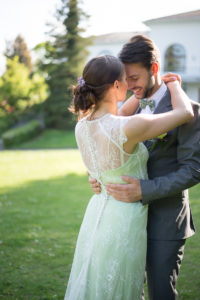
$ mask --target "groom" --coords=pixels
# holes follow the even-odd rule
[[[149,180],[140,180],[124,176],[122,179],[128,183],[124,185],[109,184],[107,188],[108,193],[118,200],[130,202],[142,201],[142,205],[149,205],[147,231],[148,235],[147,248],[147,265],[146,263],[148,286],[149,300],[171,300],[177,299],[176,283],[184,251],[185,240],[189,237],[193,235],[195,231],[191,214],[187,189],[200,182],[200,106],[197,102],[192,102],[195,117],[190,122],[179,127],[169,132],[162,140],[148,141],[145,143],[149,151],[148,172]],[[162,113],[172,110],[170,93],[165,84],[161,82],[160,71],[160,58],[159,51],[151,39],[142,35],[139,35],[132,38],[130,42],[125,44],[119,55],[120,60],[124,63],[127,77],[128,87],[135,95],[138,99],[145,98],[153,103],[153,107],[145,104],[144,100],[136,113]],[[99,191],[98,183],[91,178],[89,180],[92,188],[95,192]]]

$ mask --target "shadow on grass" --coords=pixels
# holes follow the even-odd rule
[[[1,268],[0,299],[63,299],[72,260],[78,232],[88,201],[92,193],[89,188],[87,176],[78,175],[73,173],[63,177],[59,177],[48,180],[33,181],[18,188],[10,189],[5,193],[0,193],[1,209],[0,215],[1,237],[0,251],[1,257]]]
[[[16,188],[5,190],[0,195],[1,206],[0,217],[1,236],[0,251],[1,266],[0,275],[1,279],[0,286],[0,298],[8,300],[13,299],[43,300],[46,299],[63,299],[71,266],[76,241],[81,222],[89,199],[92,194],[88,184],[88,179],[86,175],[79,175],[74,173],[70,173],[65,176],[43,180],[34,181]],[[178,284],[178,289],[181,300],[197,300],[200,293],[199,247],[200,241],[199,231],[200,227],[199,185],[191,190],[192,208],[197,231],[196,235],[187,241],[186,246],[185,255]]]

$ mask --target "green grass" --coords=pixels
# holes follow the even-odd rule
[[[92,193],[89,188],[87,176],[78,151],[74,150],[47,150],[45,151],[5,151],[0,153],[0,226],[1,230],[0,243],[0,299],[11,300],[17,299],[34,300],[63,299],[71,266],[77,236],[87,203]],[[200,236],[199,232],[200,226],[200,212],[199,197],[200,185],[191,189],[191,203],[197,234],[187,241],[184,260],[181,269],[178,284],[180,300],[198,300],[200,292],[200,281],[199,254]]]
[[[81,162],[79,153],[75,150],[59,150],[55,151],[28,151],[24,152],[20,151],[10,151],[0,153],[0,197],[1,209],[0,218],[1,238],[2,244],[0,244],[1,270],[0,279],[0,299],[63,299],[70,270],[75,243],[80,224],[91,192],[88,187],[87,176],[84,168]]]
[[[192,237],[187,240],[185,249],[185,253],[183,262],[181,270],[181,275],[179,279],[177,287],[179,291],[180,300],[200,300],[200,247],[199,249],[200,243],[200,205],[199,201],[200,195],[200,184],[196,185],[198,186],[193,187],[190,191],[191,207],[196,230],[196,234]]]
[[[40,149],[61,148],[77,148],[77,146],[75,138],[74,131],[68,131],[52,129],[45,129],[47,130],[43,131],[40,135],[35,138],[21,144],[13,146],[12,148],[23,149]]]

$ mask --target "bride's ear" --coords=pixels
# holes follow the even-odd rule
[[[114,85],[114,86],[117,90],[119,87],[119,81],[117,80],[115,80]]]

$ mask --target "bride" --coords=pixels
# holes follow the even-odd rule
[[[152,115],[142,114],[126,117],[117,116],[117,103],[126,99],[127,85],[123,64],[113,56],[106,55],[94,58],[87,63],[78,84],[74,89],[73,112],[79,114],[80,119],[76,126],[75,133],[79,149],[86,167],[91,176],[101,183],[102,189],[101,194],[95,194],[90,200],[80,229],[70,276],[64,300],[141,300],[144,278],[146,255],[146,236],[147,208],[140,203],[127,203],[116,200],[106,192],[106,183],[123,183],[121,176],[125,174],[136,178],[147,179],[147,169],[148,151],[142,142],[156,137],[190,120],[193,116],[192,109],[187,97],[176,80],[167,84],[171,94],[173,110],[167,113]]]

